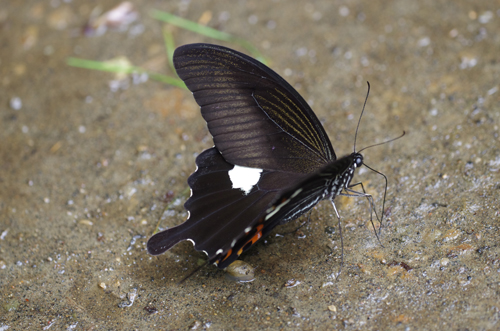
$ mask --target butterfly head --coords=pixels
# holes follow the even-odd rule
[[[354,152],[345,159],[349,160],[349,164],[347,168],[345,170],[340,176],[341,180],[339,182],[342,184],[336,188],[337,192],[336,195],[339,195],[343,189],[348,189],[352,180],[354,175],[355,169],[362,166],[363,164],[363,155],[357,152]]]
[[[353,153],[353,167],[356,168],[361,167],[363,164],[363,156],[359,153]]]

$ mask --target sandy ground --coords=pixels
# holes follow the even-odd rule
[[[500,149],[499,136],[500,108],[500,1],[294,1],[133,1],[141,16],[123,31],[113,30],[91,38],[81,32],[97,4],[106,11],[119,3],[112,1],[23,1],[4,1],[0,15],[0,330],[27,330],[268,329],[408,329],[484,330],[500,328],[500,275],[499,238]],[[329,202],[320,203],[312,212],[311,221],[295,233],[303,218],[279,228],[241,258],[256,269],[253,283],[235,283],[214,267],[206,267],[179,286],[178,281],[205,260],[187,241],[160,257],[149,257],[144,246],[160,218],[162,229],[185,221],[186,179],[195,168],[194,157],[213,143],[190,93],[155,81],[118,77],[112,74],[66,66],[68,56],[103,61],[121,57],[153,71],[170,74],[163,45],[162,24],[148,16],[151,9],[168,11],[195,21],[206,20],[208,25],[251,41],[264,53],[273,68],[299,90],[321,119],[338,155],[351,153],[355,127],[370,80],[372,91],[358,137],[359,147],[396,137],[406,130],[408,135],[392,143],[364,151],[366,163],[388,176],[387,222],[379,243],[370,227],[368,207],[363,199],[339,199],[336,203],[343,218],[345,254],[342,275],[337,281],[332,277],[340,265],[340,246],[336,219]],[[359,171],[355,180],[363,181],[380,209],[384,180],[368,171]],[[175,43],[221,42],[174,28]]]

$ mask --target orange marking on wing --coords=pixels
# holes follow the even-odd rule
[[[264,226],[263,224],[259,224],[256,228],[256,232],[257,231],[251,239],[247,241],[237,253],[239,255],[241,255],[243,253],[243,249],[250,243],[252,245],[262,237],[262,231],[261,231]]]
[[[222,262],[228,258],[232,253],[232,249],[230,249],[226,255],[220,262]]]

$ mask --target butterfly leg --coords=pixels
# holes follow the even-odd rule
[[[355,197],[366,197],[369,202],[370,208],[370,221],[374,230],[377,239],[382,247],[384,247],[380,240],[379,234],[382,227],[382,219],[378,217],[378,216],[373,199],[373,197],[369,194],[367,194],[365,189],[362,183],[360,182],[355,184],[351,185],[347,188],[344,190],[348,193],[344,193],[338,194],[342,196]],[[376,217],[376,219],[380,222],[380,226],[379,231],[377,231],[373,222],[373,213],[375,213]],[[360,192],[352,190],[351,188],[356,186],[361,186],[363,192]]]
[[[365,164],[364,165],[364,166],[383,177],[385,182],[384,196],[382,204],[382,209],[380,222],[379,235],[383,224],[382,219],[383,221],[383,216],[385,212],[385,204],[387,192],[388,182],[387,176],[384,174],[376,170]],[[353,184],[355,185],[350,185],[349,188],[351,188],[358,184]],[[363,190],[366,195],[366,191],[364,189],[363,185],[361,184]],[[405,133],[406,132],[403,132],[403,136]],[[378,215],[377,218],[378,220]]]
[[[333,200],[331,200],[332,205],[336,215],[338,219],[339,229],[340,238],[341,242],[341,264],[338,272],[337,277],[340,275],[343,264],[344,248],[343,240],[342,227],[339,213]]]
[[[340,195],[352,197],[366,197],[369,202],[371,219],[372,219],[372,212],[374,212],[376,216],[376,218],[380,223],[382,227],[382,221],[378,216],[373,199],[371,195],[366,193],[366,191],[362,182],[358,182],[349,186],[345,191],[349,193],[345,194],[340,194]],[[354,188],[356,186],[361,186],[363,192],[360,192],[352,190],[353,186]]]

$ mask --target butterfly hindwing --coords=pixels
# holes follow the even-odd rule
[[[184,206],[189,211],[189,218],[182,224],[159,233],[150,238],[147,247],[150,254],[157,255],[164,252],[180,241],[189,240],[193,242],[196,250],[203,251],[207,254],[210,261],[214,262],[218,256],[227,254],[240,238],[245,236],[245,229],[253,229],[270,203],[275,199],[284,182],[290,184],[292,177],[296,178],[296,174],[280,172],[263,172],[257,185],[248,193],[241,189],[233,188],[233,184],[229,176],[229,172],[235,166],[225,161],[216,148],[211,148],[200,154],[196,160],[198,169],[187,179],[193,193]]]
[[[244,252],[253,246],[260,238],[264,237],[277,226],[285,223],[297,218],[306,213],[316,205],[321,200],[327,197],[333,200],[338,193],[344,188],[348,186],[352,180],[353,172],[357,165],[355,161],[358,155],[353,153],[328,164],[314,173],[308,175],[297,181],[291,186],[276,193],[273,201],[266,209],[264,213],[246,234],[239,239],[232,249],[228,251],[218,259],[217,264],[219,268],[223,268],[228,265],[236,259]]]

